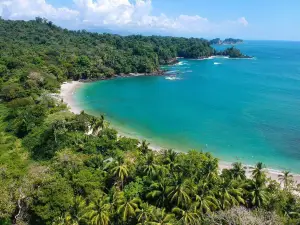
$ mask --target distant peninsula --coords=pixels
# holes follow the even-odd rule
[[[217,38],[210,40],[210,44],[213,45],[233,45],[243,43],[243,40],[241,39],[227,38],[224,40],[219,39],[221,38]]]
[[[230,58],[244,58],[249,59],[254,57],[246,55],[245,55],[238,49],[233,46],[231,47],[226,49],[222,51],[217,52],[216,55],[219,56],[226,56]]]

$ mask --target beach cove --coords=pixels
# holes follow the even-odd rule
[[[264,163],[270,168],[274,168],[273,174],[277,176],[279,171],[289,170],[295,173],[300,173],[300,152],[296,141],[300,130],[300,121],[296,115],[300,110],[299,104],[300,84],[299,74],[300,70],[297,47],[300,49],[299,43],[281,42],[250,42],[239,46],[244,52],[255,55],[255,59],[230,59],[222,57],[212,57],[208,59],[196,60],[190,60],[180,59],[179,64],[163,67],[169,71],[165,76],[132,77],[86,83],[76,82],[62,86],[72,93],[62,94],[63,100],[70,105],[73,112],[77,113],[83,110],[90,114],[97,116],[103,114],[122,135],[141,139],[145,139],[153,144],[155,148],[172,148],[178,151],[187,151],[193,149],[207,151],[225,162],[232,162],[239,161],[251,166],[260,161]],[[293,55],[297,57],[292,59],[290,52],[296,47]],[[226,168],[231,163],[223,163]]]
[[[254,55],[255,59],[233,59],[214,57],[203,60],[191,60],[181,59],[179,63],[173,66],[167,66],[170,76],[148,77],[130,77],[89,83],[83,86],[76,93],[76,102],[87,112],[96,116],[102,114],[115,126],[136,137],[145,138],[150,142],[162,147],[185,151],[193,149],[208,151],[217,157],[229,162],[238,161],[252,165],[259,161],[264,162],[268,167],[280,170],[290,170],[294,172],[300,172],[300,154],[298,141],[300,134],[300,119],[298,115],[300,111],[300,96],[299,61],[300,44],[289,42],[259,42],[255,41],[238,46],[247,54]]]
[[[69,82],[64,82],[61,86],[60,94],[60,98],[66,103],[70,111],[78,115],[83,109],[81,104],[76,97],[76,92],[85,85],[90,83],[75,81],[71,81]],[[118,125],[109,119],[110,124],[112,122],[111,126],[117,130],[120,136],[125,136],[138,139],[141,141],[145,139],[137,133],[131,132],[127,129]],[[277,176],[283,172],[277,169],[268,168],[264,171],[266,171],[267,176],[273,180],[279,181]],[[225,161],[220,158],[219,165],[220,171],[224,169],[228,169],[232,168],[232,162]],[[152,142],[150,144],[150,148],[155,151],[159,151],[168,148],[167,146],[162,146]],[[253,165],[244,165],[246,169],[246,173],[247,177],[251,177],[251,173]],[[300,174],[296,173],[292,173],[295,183],[298,184],[300,183]],[[176,151],[182,151],[177,148]]]
[[[240,161],[248,165],[254,165],[258,160],[256,161],[249,159],[234,157],[223,157],[212,149],[210,145],[204,144],[199,148],[195,148],[187,146],[184,146],[185,142],[180,140],[183,144],[177,144],[178,140],[175,139],[173,144],[161,141],[158,139],[154,138],[150,135],[143,135],[148,133],[128,125],[132,125],[130,122],[124,123],[105,110],[101,111],[93,110],[87,106],[91,105],[91,100],[97,103],[108,100],[105,96],[94,95],[94,99],[93,98],[88,101],[82,97],[86,92],[88,90],[98,90],[103,87],[102,91],[106,92],[108,90],[104,87],[110,83],[114,86],[117,82],[118,87],[124,86],[127,90],[129,88],[125,85],[128,83],[142,82],[147,84],[149,78],[153,84],[157,78],[158,79],[163,82],[168,82],[172,85],[185,79],[187,79],[187,76],[193,72],[190,70],[191,64],[202,67],[219,67],[223,66],[227,63],[231,63],[237,61],[243,65],[243,63],[248,62],[255,65],[260,59],[248,60],[232,60],[224,58],[213,58],[209,60],[181,60],[179,64],[167,68],[170,72],[170,74],[177,74],[176,76],[172,75],[163,77],[143,77],[123,78],[119,78],[115,80],[103,81],[88,83],[82,83],[78,82],[66,83],[62,85],[61,96],[70,107],[71,111],[78,114],[81,110],[85,110],[88,113],[99,116],[102,111],[111,123],[113,127],[117,129],[121,135],[127,136],[135,138],[148,140],[152,145],[151,147],[157,150],[164,148],[172,148],[179,151],[187,151],[193,149],[201,150],[210,152],[221,160],[220,167],[221,169],[230,167],[231,163],[230,162]],[[284,167],[280,167],[280,163],[274,166],[267,160],[260,160],[264,163],[270,168],[275,168],[273,169],[268,169],[268,175],[273,179],[277,180],[280,173],[283,169],[290,170],[294,173],[294,179],[300,184],[300,177],[296,175],[299,171],[297,169],[298,161],[296,161],[296,167],[290,168]],[[246,144],[241,152],[246,152],[248,147]],[[247,174],[250,175],[250,170],[248,166]],[[287,164],[282,163],[285,165],[291,164],[288,161]],[[95,89],[90,87],[96,85]],[[85,95],[91,97],[93,95]]]

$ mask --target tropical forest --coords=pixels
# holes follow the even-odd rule
[[[134,35],[126,36],[92,33],[84,30],[74,31],[61,28],[42,17],[29,21],[13,21],[0,19],[0,182],[1,186],[0,199],[0,224],[61,225],[130,225],[135,224],[150,225],[223,225],[300,224],[300,187],[294,182],[292,174],[288,171],[279,174],[278,181],[271,180],[266,174],[264,162],[257,162],[248,175],[242,162],[235,162],[230,169],[219,170],[219,159],[207,152],[197,149],[186,152],[177,152],[171,149],[156,151],[152,150],[148,142],[122,136],[116,131],[104,117],[94,117],[83,111],[79,114],[71,113],[61,99],[55,97],[62,83],[71,80],[89,80],[110,78],[120,74],[141,73],[156,73],[162,66],[171,62],[178,57],[197,59],[221,54],[236,57],[244,56],[238,50],[232,47],[219,54],[206,39]]]

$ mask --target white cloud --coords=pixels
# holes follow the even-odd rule
[[[33,19],[38,16],[46,18],[55,22],[63,26],[74,28],[97,28],[99,27],[112,28],[124,30],[156,32],[163,31],[176,34],[195,35],[217,35],[224,31],[228,33],[247,26],[248,22],[244,16],[235,20],[216,23],[209,20],[198,15],[180,15],[174,19],[163,14],[156,16],[152,15],[152,4],[151,0],[135,0],[134,2],[129,0],[73,0],[74,4],[73,8],[62,7],[56,8],[44,0],[0,0],[0,16],[7,19],[25,19],[23,20]]]
[[[248,22],[245,17],[242,17],[238,19],[238,22],[243,25],[246,26],[248,26]]]
[[[26,19],[24,20],[32,19],[36,17],[41,16],[46,18],[50,20],[72,20],[76,19],[80,12],[64,7],[60,8],[56,8],[51,5],[46,3],[45,0],[6,0],[2,1],[0,0],[0,15],[5,18],[10,19]]]

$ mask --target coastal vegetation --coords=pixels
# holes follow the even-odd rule
[[[250,56],[242,54],[240,50],[234,47],[230,47],[223,51],[221,51],[217,53],[218,55],[227,56],[230,58],[253,58]]]
[[[210,40],[210,44],[213,45],[233,45],[243,43],[243,40],[241,39],[227,38],[223,40],[220,39],[220,38],[217,38]]]
[[[112,129],[104,117],[94,117],[82,112],[78,115],[72,114],[61,100],[52,94],[59,90],[62,81],[71,80],[110,77],[115,74],[140,72],[145,73],[155,72],[162,65],[177,57],[197,58],[210,56],[217,53],[206,40],[165,37],[122,36],[90,33],[86,31],[70,31],[58,27],[44,19],[38,18],[34,21],[10,21],[0,20],[0,88],[1,92],[0,113],[0,224],[65,224],[69,225],[82,224],[102,225],[115,224],[170,224],[178,225],[185,224],[300,224],[300,203],[298,194],[299,188],[293,182],[291,174],[286,170],[279,178],[281,184],[266,177],[264,164],[258,163],[251,171],[251,175],[247,176],[245,168],[238,162],[233,164],[231,169],[219,170],[219,161],[209,153],[194,150],[187,153],[179,153],[172,150],[152,151],[147,142],[119,136],[116,130]]]

